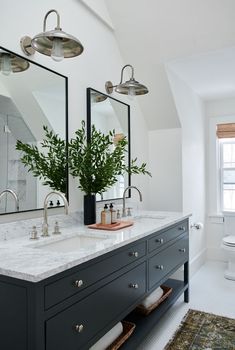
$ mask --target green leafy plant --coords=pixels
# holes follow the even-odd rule
[[[43,185],[49,185],[52,189],[65,193],[66,191],[66,181],[67,165],[66,144],[65,140],[63,140],[56,134],[51,131],[49,131],[47,126],[42,126],[45,133],[45,138],[40,144],[42,149],[47,151],[45,152],[41,152],[36,145],[24,143],[18,140],[16,144],[16,149],[23,152],[21,160],[24,165],[28,167],[28,171],[31,171],[35,177],[38,177],[43,180]]]
[[[115,133],[115,130],[111,131],[106,135],[97,129],[92,124],[91,135],[89,142],[87,139],[85,128],[85,122],[82,120],[82,127],[75,132],[75,137],[70,140],[68,147],[69,156],[68,157],[69,171],[72,176],[79,178],[79,188],[87,194],[91,194],[102,193],[117,182],[117,176],[125,173],[136,174],[146,174],[151,176],[150,172],[146,170],[146,163],[142,163],[139,167],[136,163],[137,158],[132,160],[129,168],[125,162],[125,155],[127,151],[128,142],[126,137],[121,138],[115,145],[113,141]]]

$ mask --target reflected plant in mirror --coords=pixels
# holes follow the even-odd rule
[[[55,134],[51,131],[49,131],[47,126],[42,126],[45,133],[45,137],[41,143],[40,141],[40,146],[36,146],[35,144],[25,144],[21,141],[17,139],[16,149],[22,152],[22,155],[20,159],[23,164],[28,168],[28,172],[32,172],[33,176],[38,178],[43,181],[43,185],[48,185],[52,189],[64,193],[66,192],[66,181],[67,161],[66,142],[60,138],[58,134]],[[43,152],[39,150],[42,148]]]
[[[39,209],[43,207],[43,202],[46,194],[56,187],[52,182],[45,184],[45,179],[34,176],[32,171],[27,171],[21,158],[21,152],[16,149],[17,139],[24,144],[33,145],[39,147],[40,152],[46,154],[48,149],[41,147],[41,143],[45,136],[44,125],[50,133],[50,131],[66,143],[67,141],[68,126],[67,103],[67,78],[64,76],[14,53],[4,48],[0,47],[0,159],[0,192],[10,189],[16,194],[19,204],[19,211],[25,211]],[[17,212],[14,199],[9,192],[0,198],[0,214]],[[68,173],[63,173],[62,183],[59,188],[68,188]],[[55,207],[58,198],[52,198]],[[61,170],[58,176],[61,176]]]

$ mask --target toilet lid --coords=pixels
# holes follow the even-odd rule
[[[223,243],[226,245],[230,246],[235,247],[235,235],[232,236],[232,235],[228,236],[227,236],[223,238]]]

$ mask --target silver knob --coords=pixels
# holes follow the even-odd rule
[[[137,283],[133,284],[130,284],[129,287],[134,289],[138,289],[139,287]]]
[[[157,265],[156,268],[160,270],[163,270],[164,268],[164,266],[162,265]]]
[[[83,331],[84,327],[81,323],[80,325],[75,325],[75,331],[79,333],[81,333]]]
[[[159,238],[155,240],[157,241],[155,242],[162,244],[164,243],[164,239],[163,238]]]
[[[128,255],[133,256],[137,258],[139,255],[140,254],[136,251],[134,252],[130,252],[130,254]]]
[[[180,247],[179,252],[181,252],[185,253],[186,251],[186,249],[185,248],[181,248]]]
[[[185,231],[186,230],[184,226],[181,226],[177,228],[179,229],[177,230],[181,231]]]
[[[77,288],[81,288],[79,287],[83,286],[84,282],[83,284],[83,280],[76,280],[74,283],[74,284]]]

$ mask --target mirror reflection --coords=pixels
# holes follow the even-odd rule
[[[88,139],[90,134],[91,126],[94,124],[96,128],[105,134],[108,134],[110,130],[115,130],[114,145],[118,140],[124,136],[126,136],[128,140],[128,151],[126,155],[126,164],[130,165],[130,106],[118,100],[111,97],[91,88],[87,88],[87,129]],[[115,199],[122,198],[123,194],[125,188],[130,185],[130,175],[126,174],[124,176],[122,175],[118,176],[118,180],[115,185],[110,188],[105,192],[100,195],[98,193],[96,197],[97,201],[104,200],[111,200]]]
[[[19,56],[3,48],[0,48],[0,165],[0,213],[2,214],[19,211],[27,211],[42,208],[44,199],[47,193],[51,191],[50,187],[43,184],[43,180],[33,176],[31,172],[22,164],[21,159],[22,153],[16,149],[16,144],[17,140],[40,147],[40,145],[45,136],[44,126],[55,133],[61,138],[67,141],[67,78],[57,73]],[[51,198],[51,207],[62,205],[57,198]],[[67,174],[65,174],[65,180],[67,185]]]

